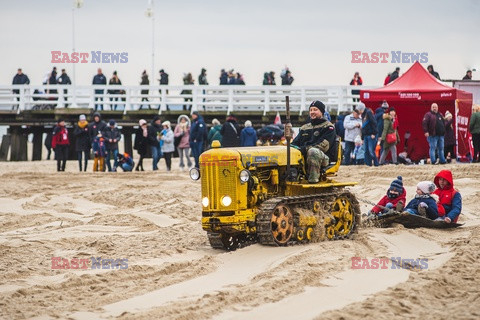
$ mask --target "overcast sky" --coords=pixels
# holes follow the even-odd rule
[[[181,84],[183,72],[192,72],[196,83],[201,67],[207,68],[209,84],[217,84],[220,68],[232,68],[244,74],[247,85],[260,85],[265,71],[276,70],[277,76],[285,65],[289,65],[297,85],[333,85],[348,84],[354,72],[359,70],[366,85],[382,85],[386,74],[399,66],[405,71],[412,63],[400,64],[351,64],[351,51],[357,50],[368,53],[398,51],[419,53],[428,52],[428,62],[423,65],[433,64],[443,79],[461,79],[468,68],[480,68],[480,0],[440,1],[431,0],[419,1],[352,1],[278,0],[272,1],[250,0],[234,1],[206,0],[201,1],[187,0],[165,1],[155,0],[155,80],[158,80],[158,70],[163,67],[170,75],[170,84]],[[72,75],[72,64],[51,64],[51,50],[72,53],[72,0],[30,0],[14,1],[0,0],[0,84],[10,84],[17,68],[21,66],[33,84],[41,84],[42,78],[54,65]],[[152,35],[151,20],[145,16],[148,0],[84,0],[84,6],[75,12],[76,51],[128,52],[128,64],[76,64],[76,82],[80,85],[90,84],[97,68],[102,67],[108,79],[116,69],[123,83],[129,85],[139,84],[142,70],[151,71]],[[480,70],[474,73],[474,79],[480,80]]]

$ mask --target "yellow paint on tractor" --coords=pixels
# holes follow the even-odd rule
[[[257,216],[260,205],[266,200],[278,197],[299,196],[313,196],[355,185],[355,182],[338,182],[333,179],[340,165],[341,153],[341,146],[339,146],[339,159],[327,170],[325,179],[315,184],[309,184],[306,179],[305,162],[300,151],[292,148],[290,162],[291,168],[297,172],[297,179],[288,182],[286,178],[287,158],[287,146],[268,146],[263,147],[223,148],[215,147],[203,153],[200,157],[200,172],[202,200],[202,228],[210,234],[219,234],[228,235],[232,234],[255,235],[257,231]],[[311,240],[314,234],[314,229],[318,222],[314,210],[320,210],[321,203],[313,204],[310,214],[300,214],[294,230],[289,226],[278,226],[279,232],[294,233],[293,237],[298,241]],[[333,225],[326,227],[327,236],[335,233],[335,229],[347,233],[353,229],[341,217],[346,216],[339,202],[333,219],[339,218],[343,226]],[[293,213],[289,213],[285,218],[278,218],[272,217],[272,223],[285,223]],[[241,180],[241,173],[247,178],[245,182]]]

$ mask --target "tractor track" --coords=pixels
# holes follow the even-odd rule
[[[332,240],[338,240],[352,237],[357,232],[358,224],[360,221],[360,210],[358,202],[353,194],[348,191],[344,190],[330,192],[316,195],[298,196],[289,196],[272,198],[265,201],[260,205],[256,220],[258,241],[263,245],[278,246],[279,244],[275,239],[272,233],[271,226],[272,215],[275,208],[279,205],[295,206],[308,209],[313,208],[313,203],[317,201],[323,204],[323,208],[320,208],[319,212],[314,215],[318,218],[323,218],[330,215],[330,210],[335,199],[342,197],[347,197],[353,206],[354,218],[353,229],[346,235],[335,235]],[[315,236],[313,241],[320,241],[325,239],[325,230],[321,223],[317,223],[314,232]],[[292,235],[287,245],[299,243]],[[296,228],[299,224],[299,219],[298,215],[294,215],[294,224]]]

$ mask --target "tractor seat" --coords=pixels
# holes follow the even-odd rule
[[[332,160],[325,169],[324,167],[324,169],[327,175],[330,174],[334,174],[337,172],[340,165],[342,161],[342,154],[341,137],[337,136],[335,141],[335,145],[331,151],[329,157]]]

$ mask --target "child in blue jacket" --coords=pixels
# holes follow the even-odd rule
[[[118,167],[120,167],[123,171],[127,172],[131,172],[133,169],[135,164],[132,158],[129,154],[125,152],[124,154],[118,154]]]
[[[105,171],[105,166],[106,148],[104,139],[101,132],[98,132],[97,136],[94,139],[92,144],[92,148],[94,155],[94,165],[93,170],[94,172],[99,171]]]
[[[424,217],[428,217],[429,219],[434,220],[438,217],[438,209],[436,201],[431,194],[435,189],[435,184],[429,181],[422,181],[417,184],[417,188],[415,198],[410,201],[405,208],[405,211],[411,214],[419,215]]]

